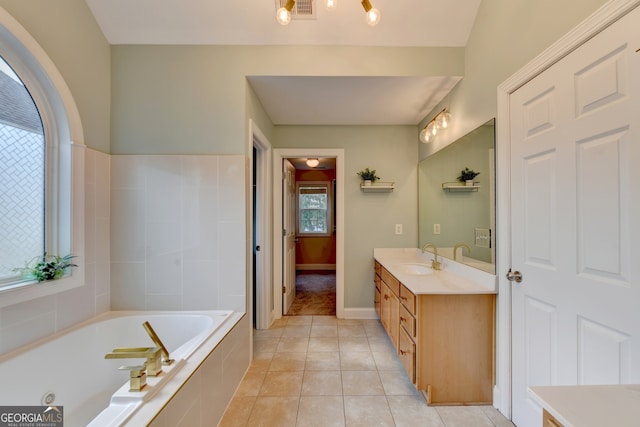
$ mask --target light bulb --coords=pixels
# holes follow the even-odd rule
[[[437,127],[440,129],[440,128],[444,129],[447,128],[451,118],[451,114],[449,113],[445,110],[438,115],[436,122]]]
[[[432,133],[428,132],[426,127],[421,130],[419,137],[422,143],[429,143],[433,140],[433,136]]]
[[[291,12],[284,7],[282,7],[277,10],[276,17],[277,22],[281,25],[288,25],[291,20]]]
[[[337,7],[337,0],[327,0],[326,3],[326,9],[330,11],[335,10]]]
[[[308,158],[306,162],[307,166],[316,168],[319,164],[319,160],[316,158]]]
[[[378,24],[380,20],[380,13],[376,8],[372,8],[367,11],[366,16],[367,24],[371,26],[374,26]]]
[[[427,133],[432,134],[430,135],[435,136],[437,132],[436,126],[434,121],[431,121],[426,128]]]

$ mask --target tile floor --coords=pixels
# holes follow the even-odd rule
[[[244,426],[285,427],[290,426],[316,426],[320,427],[345,426],[488,427],[514,427],[492,406],[429,407],[408,379],[380,322],[376,320],[342,320],[332,316],[291,316],[280,319],[268,330],[254,331],[254,360],[220,423],[219,427]]]

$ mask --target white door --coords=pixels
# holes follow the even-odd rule
[[[283,163],[283,246],[283,314],[286,314],[294,301],[296,294],[296,286],[295,282],[296,268],[295,244],[296,236],[296,194],[295,169],[289,161],[284,158]]]
[[[541,410],[529,397],[527,387],[536,385],[592,384],[640,382],[640,187],[633,181],[640,164],[640,52],[640,12],[639,8],[627,15],[512,94],[510,99],[511,162],[512,268],[522,274],[522,283],[512,282],[512,395],[513,422],[520,427],[541,426]]]

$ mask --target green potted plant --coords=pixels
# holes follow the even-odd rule
[[[465,167],[457,178],[459,182],[465,183],[465,185],[470,186],[474,185],[474,178],[481,173],[479,172],[475,172],[474,170],[470,169],[467,167]]]
[[[364,185],[370,185],[377,180],[380,179],[376,174],[376,170],[371,170],[368,168],[366,168],[357,173],[357,175],[361,177],[364,182]]]
[[[42,256],[37,256],[31,261],[25,264],[25,267],[13,269],[24,277],[39,282],[58,279],[64,276],[65,271],[71,267],[78,267],[71,260],[76,257],[70,254],[63,256],[59,256],[55,255],[51,256],[45,252]]]

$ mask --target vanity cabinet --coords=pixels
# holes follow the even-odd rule
[[[417,389],[423,392],[429,404],[438,405],[465,404],[491,404],[493,398],[495,343],[495,294],[415,294],[376,261],[376,284],[380,283],[380,319],[396,349],[402,365]]]

